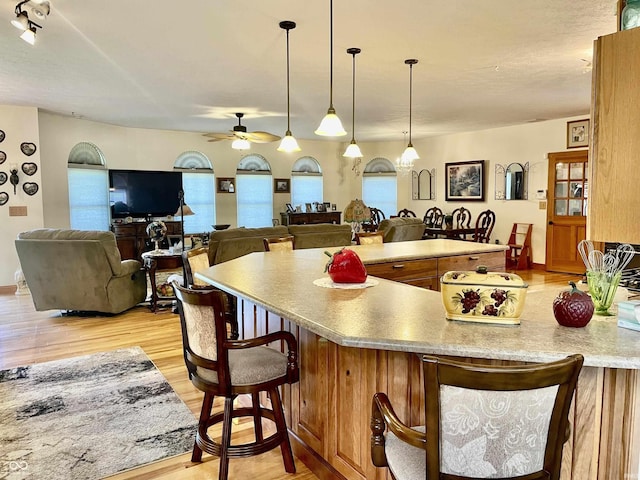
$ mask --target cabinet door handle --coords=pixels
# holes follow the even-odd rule
[[[397,264],[392,266],[393,269],[402,269],[406,266],[403,264]]]
[[[471,256],[470,255],[469,260],[475,261],[480,259],[480,257],[478,256]]]

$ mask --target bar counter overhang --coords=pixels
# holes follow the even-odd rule
[[[377,391],[387,392],[402,419],[414,425],[425,423],[419,354],[426,353],[470,359],[487,359],[490,363],[551,361],[573,353],[583,353],[585,361],[574,400],[572,419],[572,435],[563,452],[563,479],[577,480],[638,478],[640,427],[638,380],[637,372],[640,365],[640,333],[616,327],[616,317],[594,317],[586,328],[576,329],[559,326],[553,317],[551,305],[558,289],[529,289],[520,326],[502,326],[446,321],[440,293],[380,278],[377,285],[364,289],[345,290],[319,287],[313,281],[327,275],[322,271],[328,258],[321,248],[288,252],[255,253],[213,266],[197,276],[237,297],[242,334],[247,337],[285,328],[295,333],[300,345],[301,382],[285,392],[288,422],[293,436],[296,454],[318,474],[357,479],[384,478],[384,472],[372,466],[369,457],[369,416],[371,397]],[[441,259],[504,251],[504,246],[449,240],[429,240],[352,247],[367,265],[390,261],[407,262],[419,259]]]

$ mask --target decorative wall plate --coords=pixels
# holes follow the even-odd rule
[[[6,160],[7,156],[5,152],[1,151],[0,152],[0,166]]]
[[[6,204],[9,198],[9,196],[7,192],[0,192],[0,206]]]
[[[31,182],[25,182],[23,185],[23,190],[26,194],[31,196],[35,195],[38,191],[39,187],[38,184]]]
[[[31,176],[36,173],[37,169],[37,165],[34,163],[30,162],[26,162],[22,164],[22,170],[26,175]]]
[[[8,177],[6,173],[4,172],[0,172],[0,185],[2,185],[7,182]]]
[[[33,143],[28,142],[25,142],[21,143],[20,148],[23,154],[27,156],[29,156],[33,155],[36,151],[36,145]]]
[[[0,142],[2,142],[5,138],[5,132],[2,130],[0,130]]]

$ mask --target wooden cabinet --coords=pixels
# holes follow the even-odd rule
[[[115,234],[118,247],[122,259],[133,259],[142,260],[141,256],[143,252],[153,249],[153,245],[150,242],[145,230],[149,222],[135,222],[127,224],[111,224],[111,231]],[[167,235],[181,235],[181,222],[173,221],[163,221],[167,227]]]
[[[315,212],[305,213],[289,212],[281,213],[281,221],[282,225],[318,224],[324,223],[337,224],[341,224],[341,212],[335,211],[329,212]]]
[[[640,27],[601,37],[595,42],[592,102],[592,137],[590,151],[590,177],[587,228],[587,237],[593,241],[607,241],[640,243],[640,230],[638,226],[640,215],[640,195],[636,192],[640,181],[640,170],[637,165],[640,152],[640,88],[637,81],[640,76],[640,63],[637,58],[640,47]]]
[[[489,271],[505,271],[505,256],[504,252],[493,252],[491,253],[484,253],[446,257],[438,259],[438,272],[440,276],[449,271],[455,270],[466,271],[475,271],[478,266],[486,266]]]

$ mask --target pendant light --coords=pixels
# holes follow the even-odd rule
[[[413,168],[415,160],[420,158],[412,144],[412,139],[411,135],[412,131],[412,73],[413,65],[418,63],[418,59],[407,59],[404,63],[410,66],[410,87],[409,110],[409,141],[400,159],[399,166],[401,170],[410,170]]]
[[[290,89],[289,85],[290,81],[289,54],[289,31],[296,27],[296,23],[292,21],[283,21],[279,23],[279,27],[286,30],[287,62],[287,130],[277,150],[283,152],[291,153],[300,151],[301,149],[298,144],[290,129]]]
[[[353,56],[352,65],[352,135],[352,139],[343,156],[351,158],[361,158],[362,154],[360,149],[356,142],[355,137],[355,56],[361,52],[361,48],[354,48],[356,47],[347,49],[347,53]]]
[[[341,136],[346,135],[346,133],[339,118],[336,114],[333,104],[333,0],[330,0],[330,104],[326,115],[323,119],[315,134],[322,136]]]

